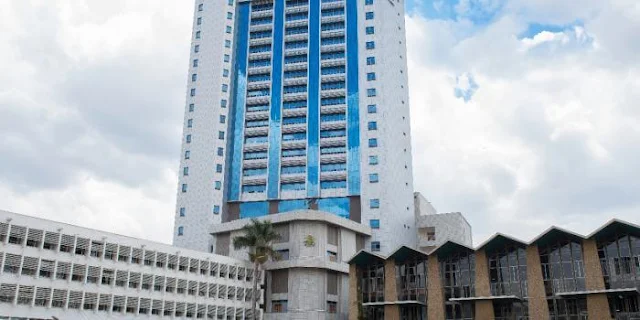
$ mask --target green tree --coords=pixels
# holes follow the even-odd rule
[[[251,303],[253,318],[255,320],[257,316],[256,310],[258,277],[260,273],[263,264],[270,260],[277,260],[279,257],[278,253],[274,250],[272,245],[274,241],[280,239],[280,234],[275,231],[271,222],[267,220],[263,221],[253,218],[251,222],[243,227],[243,235],[234,237],[233,241],[233,245],[236,250],[244,249],[248,249],[248,256],[250,261],[254,264],[253,291]]]

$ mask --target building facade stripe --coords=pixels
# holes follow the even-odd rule
[[[232,135],[231,140],[232,147],[228,155],[228,159],[230,159],[230,177],[228,180],[228,200],[237,202],[240,198],[242,174],[244,124],[246,101],[247,82],[248,46],[250,15],[250,2],[243,2],[238,4],[237,16],[236,39],[235,68],[233,95],[233,105]]]
[[[284,29],[285,1],[274,1],[274,11],[273,15],[274,19],[272,50],[272,79],[269,130],[269,142],[267,192],[267,199],[276,199],[279,197],[280,159],[281,154],[282,110],[282,87],[283,67]]]
[[[319,102],[320,74],[320,27],[321,23],[320,18],[321,11],[320,4],[320,0],[310,0],[309,17],[309,46],[308,79],[309,83],[308,88],[308,114],[307,137],[307,197],[314,198],[319,196],[319,128],[320,106]]]
[[[347,71],[347,137],[348,195],[353,196],[360,195],[360,128],[359,105],[359,63],[358,20],[357,16],[358,12],[358,1],[347,1]]]

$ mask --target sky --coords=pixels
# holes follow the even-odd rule
[[[527,241],[554,224],[586,235],[613,217],[640,224],[640,36],[640,3],[636,0],[407,0],[406,20],[415,190],[424,194],[440,212],[461,211],[471,223],[476,245],[498,231]],[[98,229],[170,243],[174,215],[193,8],[192,1],[178,0],[0,0],[0,111],[0,209],[22,213]]]

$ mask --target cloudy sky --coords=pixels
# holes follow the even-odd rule
[[[462,211],[473,226],[476,244],[498,230],[528,240],[552,224],[586,233],[613,217],[640,223],[640,10],[638,0],[407,0],[407,20],[414,156],[415,188],[427,196],[440,212]],[[170,243],[176,192],[178,161],[193,5],[191,0],[0,0],[0,115],[0,208],[148,239]]]

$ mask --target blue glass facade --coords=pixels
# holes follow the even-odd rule
[[[272,50],[272,72],[271,103],[270,113],[269,130],[269,153],[268,180],[267,184],[268,188],[267,195],[268,199],[277,199],[279,195],[280,159],[281,141],[281,108],[282,102],[283,44],[284,22],[284,11],[285,1],[274,1],[274,24]]]
[[[311,198],[320,196],[318,188],[319,182],[319,123],[320,107],[319,103],[320,95],[319,89],[320,77],[320,0],[310,0],[309,25],[309,52],[308,77],[309,84],[308,97],[308,118],[307,133],[308,137],[307,154],[307,196]]]

